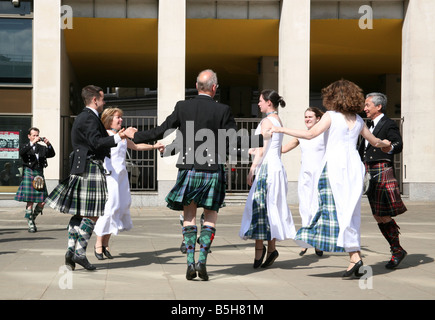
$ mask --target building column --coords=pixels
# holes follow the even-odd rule
[[[53,146],[56,153],[56,157],[48,160],[48,166],[44,171],[44,173],[49,191],[56,186],[59,180],[60,168],[60,143],[61,139],[60,124],[61,64],[61,49],[60,0],[40,0],[34,2],[33,39],[33,85],[32,100],[33,126],[40,128],[40,135],[47,138]]]
[[[282,0],[279,33],[278,92],[286,102],[286,107],[279,109],[280,116],[284,126],[297,129],[305,129],[304,122],[304,111],[309,105],[309,94],[310,82],[309,78],[310,64],[310,0]],[[288,203],[298,203],[297,190],[297,182],[300,169],[300,160],[301,156],[299,147],[298,148],[282,156],[282,158],[287,174],[289,184]],[[285,136],[283,143],[287,143],[293,137]]]
[[[157,110],[158,124],[161,124],[173,110],[177,101],[185,99],[185,59],[186,37],[186,0],[159,0],[158,32],[158,97]],[[163,204],[165,197],[174,184],[178,171],[175,165],[178,155],[167,158],[159,158],[158,163],[158,171],[157,175],[159,196],[159,205]],[[176,135],[172,134],[164,140],[165,144],[171,143]]]
[[[434,201],[435,195],[435,171],[433,167],[435,160],[435,127],[430,106],[435,100],[435,51],[435,19],[435,7],[432,0],[409,0],[402,31],[402,101],[401,108],[404,119],[403,128],[403,138],[404,146],[403,151],[404,193],[409,195],[410,200]]]

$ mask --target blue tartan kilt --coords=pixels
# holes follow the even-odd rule
[[[301,242],[306,243],[313,247],[326,252],[345,252],[345,249],[336,245],[339,232],[339,226],[334,198],[332,192],[329,182],[328,174],[326,164],[325,166],[319,180],[318,186],[319,196],[319,208],[312,220],[310,226],[299,229],[294,240],[297,242]]]
[[[196,203],[197,207],[201,207],[218,212],[220,208],[225,206],[224,202],[226,185],[225,180],[224,167],[220,164],[218,171],[206,171],[191,169],[180,169],[178,173],[177,180],[174,186],[166,197],[167,207],[173,210],[180,211],[184,209],[184,206],[188,206],[192,201]]]
[[[104,173],[103,161],[98,160],[87,160],[84,174],[78,175],[71,175],[57,186],[50,194],[46,200],[46,202],[50,207],[63,213],[91,217],[104,216],[104,210],[108,195],[106,180]]]
[[[22,180],[15,196],[15,201],[25,202],[42,203],[46,199],[48,194],[45,182],[44,185],[43,190],[37,191],[39,190],[34,189],[33,185],[33,181],[34,177],[39,176],[44,177],[42,170],[33,170],[27,167],[24,167],[23,180]]]

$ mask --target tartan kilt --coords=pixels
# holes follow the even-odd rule
[[[330,252],[345,252],[345,249],[336,245],[339,232],[339,226],[335,203],[328,177],[327,167],[325,166],[319,180],[318,186],[319,198],[319,208],[312,220],[310,226],[299,229],[294,240],[299,244],[304,247],[301,243],[305,243],[319,250]]]
[[[22,180],[15,196],[15,201],[25,202],[42,203],[46,199],[48,195],[47,189],[45,183],[44,184],[43,190],[39,191],[33,188],[33,181],[34,177],[39,176],[43,177],[45,182],[44,174],[42,170],[34,170],[24,166],[23,180]]]
[[[225,180],[224,167],[220,164],[218,171],[207,171],[191,169],[180,169],[178,173],[177,180],[174,186],[166,197],[167,207],[173,210],[181,211],[193,201],[200,207],[218,212],[220,208],[225,206],[224,202],[226,185]]]
[[[73,215],[77,215],[89,217],[98,217],[104,215],[104,210],[108,195],[106,180],[104,173],[103,162],[100,160],[87,160],[85,171],[82,175],[71,175],[63,181],[51,192],[46,201],[50,207],[63,213],[68,213]]]
[[[268,240],[272,240],[271,237],[270,225],[269,222],[267,208],[267,174],[268,170],[267,163],[261,164],[261,166],[259,171],[257,175],[257,182],[255,186],[255,190],[252,196],[252,218],[251,223],[249,228],[244,235],[244,239]]]
[[[394,175],[394,169],[388,162],[381,162],[375,164],[365,163],[366,170],[368,170],[372,177],[371,183],[374,183],[374,187],[367,195],[374,216],[396,216],[408,211],[401,198],[398,182]]]

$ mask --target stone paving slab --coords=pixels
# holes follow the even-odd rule
[[[206,282],[198,280],[189,281],[185,280],[186,264],[185,256],[180,252],[181,232],[178,213],[163,207],[132,208],[133,229],[112,237],[111,250],[114,260],[98,261],[93,254],[96,235],[92,237],[88,250],[88,259],[98,267],[93,273],[78,266],[72,273],[63,265],[66,246],[68,215],[61,214],[47,207],[37,219],[38,233],[28,233],[23,208],[0,208],[0,300],[129,300],[182,301],[193,299],[198,301],[215,300],[254,301],[280,300],[433,300],[435,296],[435,252],[433,248],[435,241],[435,203],[419,202],[406,202],[409,211],[398,217],[397,221],[401,228],[401,242],[408,255],[397,270],[390,271],[384,267],[390,256],[388,245],[380,233],[370,211],[367,200],[363,198],[361,237],[363,261],[367,272],[363,279],[342,279],[341,275],[348,264],[348,255],[344,253],[324,253],[323,257],[316,256],[311,248],[302,258],[298,255],[300,248],[291,240],[277,242],[279,257],[271,268],[253,270],[254,242],[240,239],[238,235],[243,207],[235,205],[223,208],[219,215],[217,231],[207,265],[210,280]],[[301,227],[297,206],[290,206],[297,228]]]

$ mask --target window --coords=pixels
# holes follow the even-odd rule
[[[30,19],[0,18],[0,84],[31,84],[32,80],[32,20]]]
[[[0,192],[16,192],[17,188],[22,180],[22,161],[18,154],[19,146],[27,142],[28,141],[27,132],[31,125],[31,116],[0,116]]]

